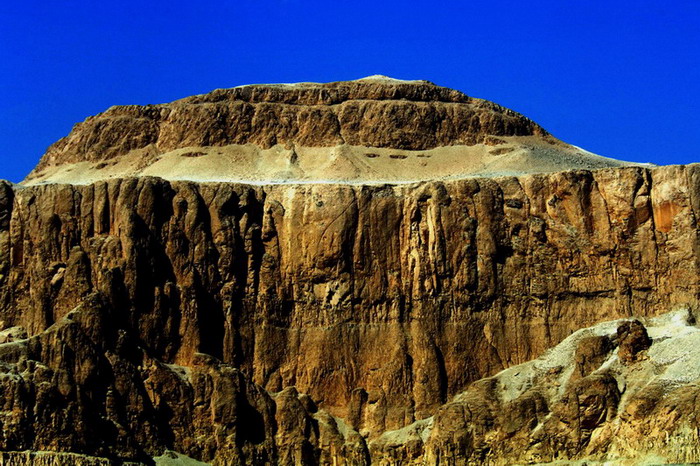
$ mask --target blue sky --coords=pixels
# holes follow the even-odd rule
[[[402,79],[425,79],[500,103],[532,118],[559,138],[602,155],[657,164],[700,162],[700,1],[537,1],[421,2],[375,1],[331,2],[280,0],[199,2],[122,0],[118,2],[30,1],[4,2],[0,10],[0,91],[4,100],[0,108],[0,177],[19,182],[36,163],[48,145],[68,133],[73,124],[112,105],[160,103],[218,88],[251,83],[346,80],[379,73]]]

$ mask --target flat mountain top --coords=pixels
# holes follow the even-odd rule
[[[602,168],[629,165],[625,162],[598,156],[558,140],[537,124],[520,114],[492,102],[467,96],[461,92],[424,81],[404,81],[377,75],[357,80],[328,83],[260,84],[221,89],[164,104],[140,106],[115,106],[74,126],[70,134],[50,146],[23,184],[62,183],[78,184],[129,176],[157,176],[171,180],[226,181],[257,183],[396,183],[429,180]]]

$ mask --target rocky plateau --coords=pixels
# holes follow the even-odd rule
[[[70,135],[51,146],[24,183],[0,182],[0,465],[229,464],[427,465],[585,463],[651,464],[699,462],[700,330],[694,325],[700,302],[700,166],[641,166],[601,157],[559,141],[531,120],[501,106],[428,83],[372,77],[342,83],[242,86],[159,105],[114,107],[75,126]]]

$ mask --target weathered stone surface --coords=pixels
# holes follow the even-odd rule
[[[44,452],[35,452],[28,451],[24,452],[0,452],[0,465],[5,466],[62,466],[68,464],[78,466],[112,466],[118,464],[135,464],[133,463],[116,462],[105,458],[101,458],[84,455],[68,453]]]
[[[391,184],[510,174],[551,173],[567,170],[631,166],[635,164],[599,156],[558,140],[527,118],[494,103],[469,97],[455,90],[440,87],[426,81],[403,81],[377,76],[347,82],[254,85],[225,89],[160,105],[113,107],[76,125],[69,135],[49,147],[37,166],[24,181],[25,185],[51,184],[85,184],[120,178],[153,176],[173,181],[225,182],[263,184],[290,183]],[[507,206],[518,209],[519,199],[508,199]]]
[[[649,320],[654,336],[647,359],[632,362],[621,359],[615,336],[616,321],[580,331],[536,361],[513,367],[493,377],[479,381],[437,411],[435,416],[396,432],[390,432],[371,442],[372,460],[377,464],[519,464],[577,460],[626,464],[657,464],[698,462],[698,420],[696,402],[690,400],[698,395],[696,380],[700,373],[695,369],[685,371],[684,356],[689,362],[697,359],[700,334],[687,310],[681,310],[662,318]],[[600,336],[607,339],[597,363],[590,366],[591,372],[581,377],[576,362]],[[638,321],[626,321],[621,326],[631,325],[646,332],[646,328]]]
[[[504,368],[532,359],[576,330],[613,317],[657,315],[677,305],[698,305],[697,213],[700,209],[698,167],[631,168],[391,186],[298,185],[254,186],[220,183],[169,182],[152,178],[114,180],[85,186],[53,185],[17,188],[0,183],[0,318],[3,328],[20,327],[28,333],[27,343],[8,342],[7,371],[23,374],[6,378],[4,425],[12,425],[5,449],[52,449],[139,458],[171,448],[198,459],[235,458],[300,462],[336,457],[360,464],[366,459],[366,442],[440,412],[458,409],[457,425],[438,414],[434,430],[448,432],[455,440],[431,439],[429,460],[467,449],[475,461],[490,457],[488,435],[495,415],[514,414],[502,422],[514,436],[530,436],[528,429],[554,408],[535,394],[515,401],[505,409],[493,399],[487,382],[469,385]],[[603,340],[580,352],[577,380],[568,393],[572,402],[556,410],[558,418],[583,427],[556,437],[571,452],[616,409],[617,387],[603,374],[591,374],[608,348]],[[259,430],[243,427],[233,399],[242,400],[262,418]],[[98,441],[67,431],[78,423],[110,432]],[[467,410],[444,403],[469,387]],[[183,383],[169,364],[190,368],[190,380]],[[395,454],[402,460],[416,455],[416,432],[412,446]],[[97,296],[101,300],[95,311],[77,313]],[[43,422],[35,429],[35,406],[42,406]],[[625,347],[626,336],[610,342]],[[60,405],[71,425],[58,416]],[[41,399],[21,395],[41,391]],[[630,355],[644,348],[633,343]],[[90,324],[76,323],[78,313]]]
[[[321,460],[338,464],[367,464],[369,460],[364,438],[347,427],[341,433],[335,420],[308,401],[305,405],[292,387],[272,398],[265,390],[249,381],[240,371],[208,355],[195,353],[188,367],[166,364],[150,357],[126,329],[121,316],[114,312],[114,296],[96,292],[86,297],[82,303],[44,331],[30,338],[0,345],[0,385],[2,396],[0,451],[40,451],[73,452],[101,457],[105,460],[79,458],[85,464],[110,464],[114,461],[129,460],[148,464],[165,450],[173,449],[191,457],[218,464],[318,464]],[[65,464],[66,457],[47,455],[44,463],[33,457],[24,461],[23,453],[5,458],[6,464]]]
[[[144,464],[189,458],[216,464],[503,464],[565,460],[639,460],[651,455],[677,462],[700,461],[696,407],[700,334],[691,323],[700,292],[698,227],[700,172],[698,166],[652,168],[642,167],[464,179],[464,173],[518,173],[526,163],[534,174],[566,168],[624,166],[560,142],[527,118],[494,104],[425,82],[374,77],[341,83],[249,86],[216,91],[163,105],[114,107],[77,125],[69,136],[52,145],[24,186],[0,182],[0,413],[2,464]],[[171,181],[185,179],[265,179],[284,184]],[[691,309],[668,318],[648,319],[679,307]],[[171,180],[142,176],[150,170]],[[635,317],[580,330],[600,322]],[[41,184],[64,180],[83,184]],[[443,169],[461,163],[455,174]]]
[[[624,322],[617,330],[617,336],[620,344],[618,354],[621,361],[628,364],[634,362],[639,359],[640,353],[648,348],[652,342],[648,335],[644,326],[638,321]]]
[[[48,166],[83,161],[106,161],[136,149],[152,147],[156,154],[182,147],[219,146],[234,144],[254,144],[265,149],[278,144],[320,147],[346,144],[355,146],[423,149],[453,145],[493,144],[498,136],[548,136],[540,126],[519,114],[488,101],[469,97],[456,90],[440,87],[426,81],[402,81],[370,78],[356,81],[329,83],[301,83],[293,85],[255,85],[216,90],[208,94],[190,97],[167,104],[143,106],[115,106],[76,125],[70,135],[52,145],[37,167],[38,171]]]

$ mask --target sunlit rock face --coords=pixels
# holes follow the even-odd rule
[[[470,175],[516,174],[550,172],[576,168],[587,169],[628,165],[623,162],[595,155],[557,140],[531,120],[499,105],[424,81],[403,81],[376,76],[354,81],[319,84],[309,83],[246,86],[219,90],[166,104],[142,106],[115,106],[76,125],[69,135],[52,145],[24,183],[31,184],[58,182],[80,184],[128,176],[156,176],[170,180],[229,181],[262,184],[293,182],[314,183],[398,183],[458,178]]]
[[[552,139],[540,127],[514,112],[423,82],[403,82],[377,77],[348,83],[254,86],[216,91],[161,106],[117,108],[86,121],[51,148],[24,185],[0,184],[0,449],[7,464],[77,463],[192,461],[220,464],[437,464],[541,462],[569,459],[663,458],[678,462],[698,461],[694,371],[682,373],[678,361],[694,365],[699,266],[697,215],[700,210],[700,172],[697,166],[612,168],[535,173],[517,163],[544,155],[566,166],[577,157],[597,157]],[[200,172],[162,178],[146,176],[148,168],[172,159],[207,160],[215,147],[238,144],[273,160],[274,145],[288,144],[279,157],[301,167],[296,177],[244,184],[230,181],[235,165],[220,166],[227,181],[214,181]],[[466,177],[459,174],[415,183],[395,166],[429,152],[436,161],[451,147],[522,149],[520,137],[530,140],[532,158],[510,159],[511,176]],[[348,182],[319,182],[303,165],[330,147],[343,147],[346,162],[360,156],[394,170],[395,182],[363,181],[361,170]],[[301,112],[308,108],[337,115],[340,142],[299,114],[285,119],[277,111]],[[246,133],[227,118],[245,105],[274,115]],[[410,106],[457,112],[439,124],[458,127],[431,134],[426,125],[437,118]],[[466,110],[473,111],[482,126],[466,125],[468,137],[456,135]],[[196,113],[227,110],[216,140],[214,123]],[[357,105],[367,105],[347,131],[340,115]],[[157,125],[156,137],[136,143],[139,125]],[[175,116],[191,120],[175,131]],[[383,134],[369,136],[368,124]],[[139,170],[132,163],[144,154]]]

